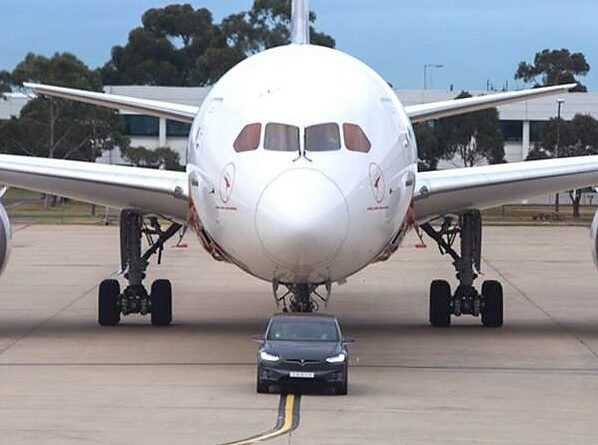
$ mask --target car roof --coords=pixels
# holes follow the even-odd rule
[[[302,319],[307,321],[312,320],[320,320],[325,319],[332,320],[336,320],[335,316],[330,314],[310,313],[278,313],[273,315],[271,319]]]

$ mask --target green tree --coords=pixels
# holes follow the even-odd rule
[[[10,92],[12,88],[11,87],[12,80],[11,79],[10,73],[6,71],[0,71],[0,96],[4,93]]]
[[[476,166],[484,160],[491,164],[504,163],[504,138],[500,130],[500,123],[498,110],[494,108],[463,115],[442,119],[437,122],[438,129],[437,133],[440,144],[443,149],[442,155],[444,159],[450,160],[456,157],[462,162],[464,167]],[[472,97],[468,92],[462,92],[455,99],[462,99]]]
[[[167,147],[163,147],[152,150],[148,149],[145,147],[126,147],[121,149],[121,153],[125,159],[135,166],[149,168],[160,168],[168,170],[181,170],[180,157],[178,153]]]
[[[71,101],[53,98],[38,97],[27,104],[22,110],[19,118],[6,121],[0,129],[0,151],[4,153],[21,154],[41,157],[95,161],[102,151],[111,149],[117,146],[126,146],[128,141],[121,131],[121,121],[118,112]],[[58,53],[50,58],[29,53],[11,74],[12,81],[18,84],[28,81],[38,82],[96,91],[101,91],[102,87],[99,73],[90,69],[73,55],[66,53]]]
[[[566,121],[562,119],[554,118],[548,121],[544,124],[543,133],[541,141],[535,144],[534,148],[529,153],[527,160],[533,160],[580,156],[594,155],[598,154],[598,121],[589,115],[578,114],[570,121]],[[580,206],[583,190],[580,189],[567,192],[570,198],[573,206],[573,216],[576,218],[580,216]]]
[[[124,46],[113,47],[111,60],[101,69],[104,84],[131,84],[177,86],[203,86],[213,84],[232,67],[250,55],[265,49],[286,44],[289,40],[290,4],[289,0],[256,0],[249,11],[230,15],[219,24],[214,22],[211,12],[204,8],[195,9],[189,4],[179,4],[149,10],[142,16],[142,26],[131,31],[128,43]],[[313,43],[333,47],[335,43],[331,36],[313,31],[312,37]],[[317,18],[312,12],[311,18],[314,22]]]
[[[418,123],[414,125],[414,130],[416,137],[418,149],[419,165],[419,171],[429,171],[436,170],[440,159],[444,157],[443,150],[435,130],[434,126],[427,122],[422,123]]]
[[[195,83],[202,84],[204,82],[196,82],[197,74],[195,70],[196,61],[209,49],[223,40],[219,35],[218,27],[214,24],[210,11],[204,8],[195,9],[190,5],[171,5],[164,8],[151,9],[145,12],[142,18],[142,26],[131,31],[127,45],[113,47],[111,60],[100,70],[105,84],[132,84],[178,86],[187,86]]]
[[[553,50],[545,49],[535,55],[534,63],[530,64],[524,61],[520,62],[515,75],[515,80],[523,80],[526,82],[535,82],[535,87],[548,86],[571,83],[577,83],[577,87],[572,91],[581,92],[587,92],[587,88],[578,81],[576,76],[586,76],[590,70],[590,66],[587,61],[584,53],[572,53],[567,49]]]
[[[53,98],[39,97],[30,101],[22,110],[19,118],[14,118],[0,124],[0,153],[89,161],[95,161],[102,151],[112,149],[117,146],[126,147],[129,142],[122,132],[122,124],[118,112],[76,102]],[[99,73],[90,69],[73,55],[66,53],[57,53],[51,58],[30,54],[17,66],[10,76],[12,82],[17,85],[25,81],[38,82],[97,91],[101,91],[101,81]]]

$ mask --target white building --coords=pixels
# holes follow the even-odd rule
[[[499,112],[505,141],[505,154],[508,162],[515,162],[525,160],[530,149],[541,138],[542,123],[557,116],[557,97],[550,97],[499,107]],[[181,160],[185,159],[186,142],[189,126],[161,119],[123,113],[127,133],[131,138],[132,146],[143,146],[147,148],[169,147],[180,154]],[[210,88],[147,87],[125,86],[112,86],[105,89],[108,93],[194,105],[200,105]],[[569,93],[561,96],[565,101],[562,110],[562,117],[568,120],[578,113],[589,114],[598,119],[598,93]],[[408,105],[453,99],[459,92],[441,91],[397,91],[398,95],[404,105]],[[447,167],[452,167],[452,163],[443,163]],[[478,92],[472,94],[484,94]],[[103,161],[107,160],[105,155]]]
[[[505,137],[505,153],[507,162],[518,162],[526,159],[531,147],[541,139],[543,123],[557,116],[557,98],[565,101],[562,107],[561,115],[563,119],[570,120],[577,114],[589,114],[598,120],[598,93],[568,93],[560,96],[541,98],[515,104],[498,107],[501,123],[502,131]],[[442,91],[399,91],[398,94],[404,106],[452,99],[459,93]],[[473,92],[472,94],[477,95],[487,93]]]
[[[530,149],[541,137],[542,123],[557,116],[557,97],[537,99],[516,104],[499,107],[500,118],[505,139],[505,154],[508,162],[524,161]],[[162,147],[169,147],[179,153],[181,161],[184,163],[189,125],[157,118],[122,112],[126,134],[130,137],[132,146],[141,146],[151,149]],[[108,86],[104,88],[107,93],[193,105],[201,105],[210,88],[159,87],[145,86]],[[598,119],[598,93],[569,93],[558,97],[565,100],[562,110],[562,117],[568,120],[578,113],[589,114]],[[453,99],[459,92],[441,91],[423,91],[397,91],[398,95],[404,105],[408,105]],[[4,100],[0,100],[0,119],[7,119],[11,116],[17,116],[29,99],[26,95],[18,93],[4,95]],[[98,161],[103,162],[122,163],[119,150],[106,154]],[[441,167],[454,167],[454,163],[442,163]],[[477,91],[471,94],[486,94]]]
[[[21,110],[27,103],[30,99],[27,95],[20,93],[7,93],[3,94],[0,94],[0,120],[7,120],[13,117],[19,117]]]

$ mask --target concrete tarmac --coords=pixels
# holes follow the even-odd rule
[[[486,227],[482,278],[502,280],[506,298],[505,327],[495,330],[482,328],[478,319],[460,318],[448,329],[433,329],[427,324],[428,288],[431,279],[444,278],[454,283],[450,258],[441,256],[431,241],[426,249],[415,249],[416,237],[410,236],[393,260],[373,266],[351,278],[347,284],[336,288],[329,311],[340,317],[346,334],[358,340],[351,348],[350,388],[347,398],[310,393],[302,397],[300,426],[290,435],[267,442],[274,444],[598,444],[598,275],[590,258],[588,230],[577,227]],[[276,422],[279,396],[255,394],[255,345],[249,337],[262,332],[267,318],[275,309],[269,285],[247,276],[232,266],[211,261],[190,234],[188,249],[167,248],[162,266],[151,266],[149,279],[168,278],[173,281],[175,296],[174,325],[167,328],[151,328],[148,319],[132,315],[115,328],[100,328],[96,323],[97,284],[118,269],[118,233],[114,227],[17,226],[11,262],[0,282],[0,444],[221,444],[270,430]]]

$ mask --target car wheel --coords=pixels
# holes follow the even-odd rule
[[[258,367],[257,375],[256,388],[257,393],[262,394],[269,393],[269,384],[260,378],[261,371]]]
[[[343,381],[339,384],[337,386],[335,390],[336,395],[343,395],[341,396],[347,395],[348,391],[348,369],[345,369]]]

